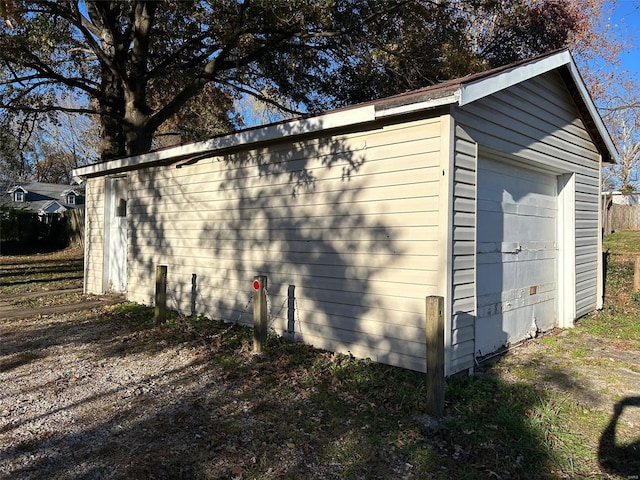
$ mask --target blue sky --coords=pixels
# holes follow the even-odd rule
[[[630,38],[632,45],[629,51],[622,54],[623,68],[635,73],[636,75],[640,76],[640,0],[618,0],[616,7],[611,18],[611,25],[618,25],[623,35]]]

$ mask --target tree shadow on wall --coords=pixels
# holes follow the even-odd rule
[[[409,322],[379,308],[385,302],[380,296],[383,271],[394,266],[404,248],[398,223],[390,212],[397,193],[383,177],[390,171],[403,169],[402,164],[389,165],[386,160],[371,160],[364,139],[350,140],[335,135],[328,138],[302,140],[292,143],[275,144],[252,151],[236,152],[225,157],[221,180],[212,186],[224,211],[213,213],[203,224],[199,247],[209,249],[215,261],[229,267],[214,281],[226,293],[216,299],[215,311],[233,320],[244,303],[245,293],[254,275],[267,275],[268,283],[273,327],[280,332],[293,326],[279,313],[290,291],[295,290],[297,311],[293,313],[287,308],[288,317],[295,319],[295,338],[314,341],[322,336],[324,348],[344,351],[355,345],[379,353],[376,359],[385,358],[394,347],[392,336],[403,334],[390,325],[386,331],[379,325],[397,322],[422,326],[423,312],[417,312]],[[235,283],[235,290],[224,288]]]
[[[312,137],[267,144],[256,149],[239,148],[218,157],[208,157],[181,168],[164,167],[151,172],[137,172],[144,191],[138,192],[131,205],[130,233],[132,258],[151,279],[156,264],[168,264],[168,305],[186,314],[199,314],[250,324],[250,316],[244,313],[254,275],[268,275],[273,327],[280,333],[287,328],[287,317],[294,317],[290,308],[282,308],[287,302],[287,292],[296,291],[296,337],[330,338],[327,346],[345,351],[353,343],[378,352],[382,361],[393,349],[404,348],[417,358],[423,356],[424,343],[406,344],[407,337],[423,338],[423,299],[428,287],[418,272],[425,257],[417,257],[412,268],[396,264],[410,242],[424,239],[425,219],[414,225],[403,225],[394,212],[403,210],[417,219],[425,210],[423,198],[434,195],[425,184],[424,164],[403,161],[403,153],[388,144],[372,148],[385,148],[388,153],[371,156],[367,138],[381,127],[348,138],[346,132],[317,139]],[[380,296],[387,280],[382,272],[401,267],[407,285],[395,285],[397,310],[374,309],[383,305]],[[287,125],[278,125],[279,132],[285,139],[292,133]],[[405,284],[402,276],[390,281]],[[405,195],[403,191],[415,185],[415,189]],[[394,178],[402,179],[402,185],[394,184]],[[145,291],[152,292],[150,280]],[[400,135],[394,142],[405,142]],[[413,194],[422,185],[422,193]]]

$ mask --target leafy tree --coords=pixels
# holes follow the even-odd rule
[[[632,79],[627,79],[627,81],[621,84],[618,88],[612,87],[606,103],[603,109],[605,120],[618,149],[619,159],[618,163],[603,167],[603,182],[607,182],[625,194],[634,193],[638,188],[640,161],[640,100],[638,96],[638,83]]]
[[[38,126],[38,133],[31,142],[33,149],[34,177],[36,181],[69,184],[72,180],[70,173],[72,169],[96,161],[96,155],[99,138],[98,125],[89,117],[76,115],[63,112],[57,112],[51,118],[42,120]],[[67,106],[72,106],[73,103],[60,102]]]
[[[378,16],[369,25],[367,42],[356,46],[346,57],[335,73],[330,75],[328,83],[335,86],[333,94],[341,104],[354,103],[419,88],[513,62],[564,47],[569,43],[574,35],[581,31],[587,20],[582,11],[573,2],[552,0],[525,1],[521,0],[452,0],[447,2],[411,2],[392,16]]]
[[[345,37],[358,35],[364,17],[399,8],[402,2],[362,2],[346,0],[319,2],[313,0],[232,2],[225,0],[183,2],[159,1],[108,1],[94,2],[72,1],[15,2],[12,25],[3,25],[0,31],[0,60],[9,76],[3,86],[0,105],[10,109],[41,112],[56,108],[54,92],[80,91],[90,100],[84,108],[62,110],[100,115],[101,128],[101,155],[103,160],[126,154],[145,152],[151,147],[154,133],[170,118],[179,112],[210,83],[218,96],[271,89],[279,91],[296,103],[312,108],[317,104],[309,94],[333,61],[328,53],[341,47]],[[228,128],[232,128],[234,119],[227,117]]]
[[[30,160],[32,151],[31,142],[37,123],[37,118],[32,115],[18,115],[7,115],[0,122],[0,180],[22,181],[31,179],[33,172],[33,164]]]
[[[100,118],[101,160],[145,152],[155,144],[196,139],[238,127],[242,123],[232,106],[246,94],[286,111],[320,111],[332,106],[367,100],[423,86],[563,46],[584,19],[568,2],[553,0],[431,0],[306,0],[112,1],[2,0],[0,11],[6,21],[0,25],[0,109],[36,113],[59,111],[96,115]],[[64,106],[57,101],[70,94],[83,95],[87,101],[80,107]]]
[[[573,33],[570,43],[574,50],[574,54],[581,68],[581,72],[597,105],[618,150],[620,160],[617,164],[604,166],[602,174],[602,190],[619,190],[630,194],[638,187],[640,160],[640,89],[637,77],[622,67],[620,54],[637,47],[633,45],[632,36],[627,30],[624,22],[616,24],[610,21],[616,2],[602,2],[598,0],[575,0],[577,5],[585,14],[586,22],[580,30]],[[624,3],[629,13],[640,6],[638,1]]]

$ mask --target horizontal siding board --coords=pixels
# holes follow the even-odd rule
[[[267,186],[275,191],[280,187],[282,192],[289,194],[318,193],[335,191],[337,185],[345,179],[344,173],[340,168],[333,169],[331,175],[319,175],[307,170],[298,172],[294,171],[266,173],[255,167],[247,167],[255,172],[244,177],[221,177],[221,173],[208,171],[202,165],[192,169],[191,174],[197,175],[198,181],[184,185],[184,179],[173,177],[161,182],[149,181],[133,186],[132,191],[141,190],[138,198],[162,199],[173,196],[182,197],[195,202],[209,199],[201,195],[209,195],[213,192],[223,192],[228,191],[235,196],[241,196],[242,191],[251,191],[255,188]],[[394,164],[392,169],[384,170],[380,169],[349,175],[347,181],[368,188],[387,187],[399,184],[426,182],[438,182],[440,173],[436,167],[425,168],[425,164],[429,164],[429,156],[413,156]]]
[[[471,227],[457,226],[454,230],[453,241],[464,241],[473,242],[475,239],[475,228]]]
[[[454,371],[458,371],[458,372],[470,369],[475,366],[475,360],[473,354],[468,354],[464,356],[459,358],[453,358],[451,361],[451,367]]]
[[[296,229],[309,223],[309,212],[302,210],[280,218],[269,217],[263,213],[244,212],[243,210],[235,210],[236,218],[229,218],[229,211],[207,212],[195,212],[191,211],[151,215],[152,214],[138,214],[131,222],[131,228],[145,230],[143,229],[163,228],[153,225],[156,223],[163,224],[179,225],[181,229],[200,232],[223,229],[231,225],[237,232],[246,230],[255,232],[276,226],[279,230]],[[410,212],[370,213],[361,214],[364,222],[374,224],[376,220],[383,223],[386,228],[402,227],[413,228],[437,228],[437,222],[433,222],[433,210],[429,210],[433,202],[429,199],[425,199],[420,205],[427,210]],[[349,214],[345,212],[332,214],[328,211],[326,215],[319,215],[314,218],[314,224],[312,228],[319,229],[328,228],[333,229],[342,224],[348,224]]]
[[[598,154],[590,140],[586,140],[572,135],[561,129],[557,129],[556,126],[550,124],[546,121],[548,117],[536,117],[536,121],[535,126],[531,125],[519,125],[518,132],[533,141],[538,141],[545,144],[563,143],[576,152],[581,157],[587,157],[595,160]],[[518,122],[524,112],[511,107],[495,98],[489,98],[484,103],[485,108],[493,115],[496,123],[500,122],[502,127],[506,128],[514,122]],[[530,108],[526,113],[533,117],[533,113]]]
[[[345,252],[356,261],[358,256],[381,255],[392,257],[399,254],[421,256],[438,256],[436,251],[427,249],[428,245],[420,241],[393,241],[393,252],[386,243],[373,239],[354,241],[350,239],[337,239],[333,241],[318,243],[313,249],[313,255],[333,254],[337,252]],[[178,249],[189,252],[188,258],[228,258],[237,258],[236,252],[239,245],[232,241],[227,242],[223,245],[216,245],[213,240],[206,242],[181,242],[182,247],[174,247],[171,238],[151,238],[134,235],[136,239],[135,253],[145,254],[153,257],[153,252],[157,252],[157,257],[166,258],[171,258]],[[287,255],[309,254],[309,240],[300,239],[289,241],[267,241],[260,245],[260,251],[273,258],[287,258]],[[437,259],[424,260],[423,265],[432,265]],[[272,257],[277,254],[281,255],[278,257]],[[430,242],[431,247],[436,247]]]
[[[462,329],[467,329],[471,327],[475,327],[475,319],[474,315],[464,311],[460,310],[455,310],[454,312],[452,324],[452,330],[455,331]]]
[[[248,209],[261,210],[265,208],[281,209],[293,206],[302,206],[315,207],[321,205],[329,205],[333,206],[350,205],[356,207],[369,208],[364,204],[412,198],[417,200],[434,197],[435,184],[413,183],[405,185],[397,185],[368,188],[363,187],[345,194],[344,189],[336,189],[329,192],[299,192],[294,195],[291,191],[284,190],[271,195],[268,203],[264,197],[254,197],[249,193],[243,197],[235,194],[225,198],[208,199],[206,194],[199,203],[194,197],[188,195],[173,197],[173,201],[169,201],[169,197],[159,197],[163,200],[148,199],[146,202],[134,193],[131,201],[132,214],[138,214],[146,211],[156,213],[170,212],[181,208],[186,211],[193,209],[193,205],[202,204],[203,210],[224,210],[229,208],[228,202],[235,200],[242,203],[242,209]],[[321,200],[317,197],[324,194],[328,197]]]
[[[514,89],[505,93],[504,100],[512,101],[515,108],[510,109],[512,120],[516,114],[516,119],[524,111],[533,116],[541,120],[541,125],[551,132],[561,141],[576,145],[593,153],[597,153],[589,135],[585,130],[575,123],[575,116],[565,110],[564,115],[559,116],[557,105],[552,105],[551,108],[556,107],[551,112],[549,108],[545,109],[538,104],[533,104],[523,100],[519,96],[520,94],[529,95],[533,92],[526,93],[526,88],[517,93]],[[564,102],[560,101],[560,105]]]
[[[366,318],[383,324],[407,326],[407,314],[411,314],[411,318],[422,318],[424,314],[424,297],[420,295],[423,289],[398,289],[394,292],[384,285],[373,286],[369,289],[364,289],[359,285],[345,285],[345,289],[330,289],[333,284],[326,282],[319,282],[309,285],[308,277],[299,278],[300,282],[283,281],[283,276],[269,274],[269,300],[273,315],[284,315],[286,296],[290,284],[295,285],[296,309],[296,316],[311,312],[347,316],[351,314],[353,319]],[[207,275],[199,274],[197,292],[198,304],[222,306],[236,312],[241,311],[253,294],[251,286],[252,277],[237,279],[217,279],[219,286],[213,282],[202,284]],[[189,305],[188,301],[192,299],[191,274],[178,274],[169,268],[168,291],[177,298],[181,297],[184,304]],[[153,296],[154,289],[134,272],[132,278],[137,288],[130,289],[130,293],[135,290]],[[224,317],[223,312],[207,311],[215,318],[234,319],[230,317]],[[422,328],[422,321],[415,326]],[[335,287],[340,288],[340,284],[336,282]]]
[[[437,270],[429,270],[419,264],[411,264],[406,261],[398,261],[381,265],[361,264],[363,265],[340,263],[338,259],[333,259],[329,262],[325,263],[322,258],[310,259],[310,262],[296,263],[288,260],[276,263],[259,258],[254,260],[240,258],[236,260],[221,260],[212,261],[211,265],[206,267],[207,274],[211,276],[224,276],[228,278],[243,278],[243,276],[275,272],[288,278],[299,276],[308,276],[312,273],[314,277],[344,281],[357,280],[362,275],[367,274],[366,282],[401,283],[410,283],[432,285],[437,285],[439,279]],[[151,256],[135,255],[136,262],[144,265],[153,265],[157,263],[174,263],[163,261],[171,258],[158,259]],[[181,268],[191,270],[194,274],[199,270],[204,270],[202,264],[206,257],[199,263],[196,258],[188,262],[180,262]],[[231,271],[236,272],[234,277],[225,273]],[[141,271],[148,272],[148,267],[144,266]],[[137,267],[133,266],[131,271],[135,271]]]
[[[204,240],[223,242],[253,245],[267,244],[276,241],[287,242],[287,236],[291,235],[298,240],[305,239],[309,241],[328,241],[349,235],[352,241],[361,241],[372,240],[390,244],[395,241],[433,241],[429,235],[431,230],[429,226],[436,225],[434,217],[438,216],[437,212],[430,214],[425,214],[425,225],[414,228],[399,228],[395,230],[390,228],[371,226],[366,227],[360,226],[356,228],[352,226],[331,227],[331,236],[325,235],[326,227],[305,225],[297,227],[290,224],[271,226],[268,237],[256,235],[254,230],[247,228],[234,231],[228,228],[222,229],[213,225],[202,228],[193,227],[192,229],[186,228],[176,231],[165,227],[159,228],[150,224],[135,226],[135,234],[139,236],[149,236],[161,233],[165,239],[179,240],[183,241],[194,238],[194,233]]]
[[[474,254],[469,255],[457,255],[453,257],[453,270],[475,270],[475,263],[476,259]]]
[[[452,348],[451,354],[452,362],[468,362],[470,357],[472,363],[474,358],[474,341],[467,341],[461,343],[455,344]]]
[[[476,210],[476,202],[474,198],[466,198],[456,197],[453,203],[455,212],[468,213],[475,214]]]
[[[465,327],[454,329],[453,333],[452,342],[456,344],[468,342],[473,342],[474,338],[474,333],[475,325],[470,325]]]
[[[475,242],[465,241],[454,241],[453,250],[453,256],[464,256],[471,255],[475,254],[476,247]]]
[[[413,356],[383,348],[362,347],[358,345],[350,345],[339,340],[329,339],[321,334],[314,334],[309,332],[300,336],[298,339],[304,342],[330,351],[345,351],[349,350],[352,354],[361,358],[370,358],[374,361],[395,365],[402,365],[413,370],[424,372],[426,370],[425,355],[426,350],[419,356]]]
[[[467,114],[461,119],[481,142],[497,150],[515,153],[522,152],[523,145],[528,145],[528,150],[525,154],[531,160],[559,170],[567,169],[567,160],[571,165],[571,170],[584,176],[595,175],[593,169],[583,165],[586,160],[595,164],[598,160],[597,158],[586,158],[574,153],[570,153],[557,146],[544,143],[542,139],[534,139],[512,129],[504,136],[495,136],[496,131],[491,128],[491,123],[484,118]]]
[[[453,273],[453,285],[472,284],[475,280],[475,272],[472,270],[455,270]]]
[[[277,328],[286,328],[286,293],[290,284],[295,286],[297,310],[296,333],[302,339],[311,338],[320,343],[410,368],[424,365],[424,297],[438,291],[440,279],[438,258],[440,161],[440,118],[397,124],[372,126],[370,130],[322,138],[307,138],[293,143],[285,141],[262,148],[213,157],[179,169],[169,166],[131,172],[129,205],[131,250],[129,295],[149,304],[152,300],[155,264],[168,264],[169,298],[183,313],[189,313],[194,299],[197,309],[217,318],[251,323],[251,315],[241,314],[251,293],[250,282],[255,274],[268,275],[272,315]],[[196,296],[192,300],[191,275],[196,274]]]
[[[475,185],[471,185],[460,183],[462,182],[457,182],[454,187],[454,196],[457,198],[464,198],[474,200],[476,194],[475,189]]]
[[[268,257],[271,264],[286,263],[305,265],[312,265],[316,264],[344,266],[345,262],[343,258],[328,251],[323,252],[304,250],[304,246],[308,242],[297,242],[301,244],[300,250],[283,250],[279,244],[267,245],[264,249],[254,252],[249,251],[240,257],[236,255],[237,251],[232,248],[224,250],[218,250],[215,246],[193,247],[173,247],[162,254],[162,259],[181,258],[180,265],[185,268],[198,267],[205,265],[216,265],[221,268],[231,268],[240,261],[252,261],[261,262],[263,257]],[[381,267],[392,266],[396,268],[416,268],[436,271],[438,262],[437,251],[430,255],[419,255],[426,250],[421,242],[416,242],[415,254],[405,252],[396,254],[382,250],[378,253],[364,250],[358,251],[349,251],[350,265],[354,267]],[[137,245],[136,254],[140,260],[145,261],[153,260],[159,257],[155,246]],[[282,247],[290,246],[287,244]]]

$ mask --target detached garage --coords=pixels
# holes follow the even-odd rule
[[[315,116],[255,128],[201,142],[75,169],[74,176],[86,180],[86,231],[85,292],[125,291],[130,300],[150,305],[154,301],[155,267],[168,266],[167,294],[170,307],[186,315],[197,314],[233,322],[251,323],[251,314],[245,311],[254,275],[267,275],[270,325],[277,333],[323,348],[417,370],[425,370],[425,295],[439,295],[445,300],[446,375],[472,368],[475,362],[497,350],[557,326],[570,328],[576,319],[602,305],[602,276],[599,192],[601,163],[615,161],[616,151],[568,51],[564,51],[413,92]]]

